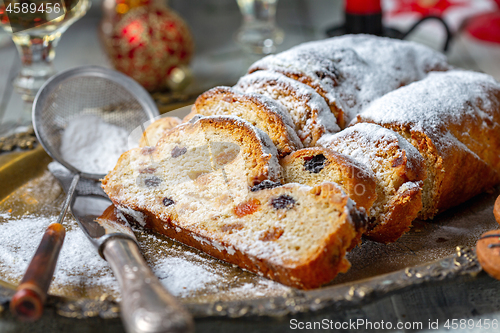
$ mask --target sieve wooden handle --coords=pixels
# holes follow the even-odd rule
[[[17,288],[16,292],[12,298],[10,304],[10,311],[19,318],[28,321],[34,321],[40,318],[43,312],[43,305],[47,297],[47,292],[51,282],[59,254],[62,247],[65,236],[65,229],[60,223],[51,223],[48,227],[40,243],[38,248],[29,265],[25,274]]]

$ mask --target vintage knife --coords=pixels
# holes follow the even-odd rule
[[[121,315],[126,331],[139,333],[154,332],[194,332],[194,324],[190,315],[163,286],[147,265],[141,253],[135,237],[126,220],[120,218],[113,205],[100,186],[99,182],[81,178],[76,189],[75,195],[70,207],[73,215],[84,232],[103,258],[108,261],[119,283],[122,297],[121,305]],[[56,162],[52,162],[49,166],[49,170],[57,178],[64,190],[68,191],[72,178],[72,174]]]

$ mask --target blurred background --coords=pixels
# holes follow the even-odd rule
[[[161,111],[165,112],[192,103],[198,94],[216,85],[233,85],[252,63],[267,54],[281,51],[301,43],[347,32],[363,32],[394,35],[425,44],[443,52],[448,38],[449,42],[446,52],[452,64],[461,67],[486,72],[500,80],[500,1],[494,0],[253,0],[92,0],[92,6],[81,19],[73,23],[61,37],[54,61],[55,70],[60,71],[81,65],[96,65],[119,69],[137,80],[151,92]],[[23,108],[23,100],[11,86],[21,67],[20,57],[8,34],[0,31],[0,132],[5,132],[19,123]],[[260,38],[261,46],[254,44]],[[381,21],[383,30],[378,26]]]

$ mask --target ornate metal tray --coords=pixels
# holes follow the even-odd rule
[[[185,304],[195,317],[210,317],[279,316],[330,308],[358,306],[397,291],[426,283],[432,283],[459,277],[472,279],[482,270],[472,249],[482,232],[498,228],[492,212],[493,203],[500,191],[498,187],[493,193],[485,193],[439,216],[432,222],[415,221],[411,231],[394,244],[383,245],[367,241],[347,255],[353,266],[350,271],[337,277],[330,285],[312,291],[302,291],[286,287],[212,258],[196,250],[162,237],[135,230],[146,259],[165,286]],[[0,155],[0,276],[0,304],[9,298],[20,279],[47,225],[56,217],[63,198],[62,190],[46,168],[50,159],[40,147],[32,151]],[[104,318],[117,318],[119,311],[117,304],[120,297],[113,275],[106,262],[99,257],[71,217],[66,217],[67,234],[53,283],[49,292],[59,314],[63,316],[81,318],[97,316]]]

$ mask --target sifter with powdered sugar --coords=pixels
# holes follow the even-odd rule
[[[37,94],[33,108],[33,124],[38,140],[49,155],[67,169],[62,168],[70,177],[63,187],[67,194],[58,221],[49,225],[35,254],[11,302],[11,311],[26,320],[35,320],[40,317],[64,238],[65,232],[62,222],[69,206],[82,229],[101,254],[110,264],[122,290],[122,319],[128,332],[184,332],[193,329],[192,320],[189,315],[164,288],[145,263],[132,232],[123,232],[123,225],[107,225],[103,235],[94,236],[96,230],[89,230],[89,224],[80,221],[73,208],[76,197],[95,196],[105,196],[99,186],[98,180],[102,178],[114,167],[121,153],[128,149],[130,132],[159,115],[156,105],[148,93],[132,79],[118,72],[95,66],[85,66],[59,73],[47,81]],[[60,177],[51,169],[54,175],[61,181]],[[99,225],[91,227],[99,229]]]

